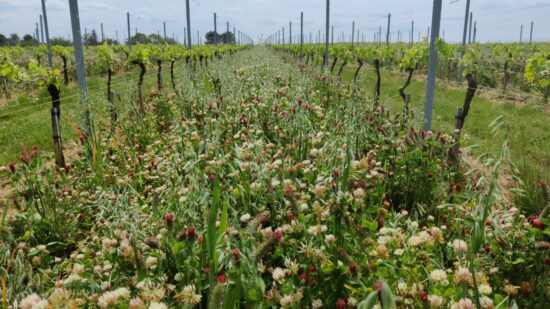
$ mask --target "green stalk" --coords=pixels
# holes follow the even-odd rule
[[[209,273],[209,300],[214,289],[216,281],[216,273],[217,275],[215,256],[215,249],[217,240],[216,223],[217,214],[220,203],[220,195],[221,193],[219,179],[217,176],[213,186],[213,197],[212,206],[209,214],[207,232],[208,255]]]

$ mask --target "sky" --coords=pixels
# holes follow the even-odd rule
[[[214,28],[213,13],[218,14],[218,32],[225,31],[228,21],[231,32],[234,28],[247,34],[258,43],[284,26],[288,37],[289,22],[293,23],[293,36],[299,33],[300,12],[304,12],[304,33],[307,40],[311,31],[316,38],[319,29],[325,28],[325,0],[190,0],[192,34],[195,39],[199,30],[201,37]],[[117,29],[120,39],[127,37],[126,12],[130,12],[132,36],[136,28],[143,33],[163,33],[163,21],[167,26],[167,35],[176,37],[179,41],[183,40],[186,21],[185,0],[78,0],[82,31],[95,29],[101,38],[100,23],[103,22],[106,37],[115,38]],[[334,27],[336,40],[343,31],[349,38],[354,20],[361,36],[370,41],[381,25],[385,38],[388,12],[391,16],[391,39],[396,41],[398,29],[407,39],[411,26],[411,21],[415,21],[415,41],[419,34],[426,37],[431,21],[433,0],[331,0],[331,23]],[[471,0],[471,10],[477,25],[477,40],[481,42],[500,42],[519,41],[521,25],[524,24],[523,39],[528,39],[531,21],[534,22],[533,40],[538,41],[550,41],[550,0]],[[0,0],[0,33],[7,35],[15,32],[21,35],[33,32],[42,12],[40,0]],[[461,40],[463,31],[466,0],[443,0],[441,31],[447,41],[457,42]],[[71,27],[68,0],[46,0],[50,37],[71,37]]]

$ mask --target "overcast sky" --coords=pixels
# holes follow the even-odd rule
[[[190,0],[192,33],[195,38],[197,29],[202,34],[213,29],[213,13],[218,12],[218,29],[225,30],[227,20],[230,24],[230,30],[234,27],[248,34],[256,41],[271,34],[284,26],[287,32],[289,21],[293,22],[294,34],[298,34],[300,11],[305,13],[304,30],[307,38],[312,31],[315,37],[318,30],[324,28],[325,0]],[[181,41],[184,35],[185,17],[185,0],[78,0],[79,4],[82,32],[95,28],[100,37],[100,22],[104,23],[105,36],[114,38],[117,29],[121,40],[127,36],[126,19],[126,11],[131,13],[132,36],[137,26],[139,32],[150,33],[163,32],[162,23],[166,20],[168,36],[174,34]],[[331,19],[337,35],[343,31],[350,34],[352,21],[356,21],[356,29],[365,34],[366,39],[372,40],[374,33],[380,25],[385,33],[388,12],[392,14],[392,39],[397,39],[397,30],[404,32],[407,38],[411,25],[411,20],[415,20],[415,41],[420,30],[424,37],[431,22],[432,0],[386,0],[382,1],[360,0],[332,0]],[[478,26],[477,37],[479,41],[508,41],[519,40],[521,24],[524,24],[524,39],[528,38],[530,22],[534,21],[534,40],[543,40],[550,41],[550,0],[472,0],[471,9]],[[40,0],[0,0],[0,33],[8,34],[17,33],[21,35],[33,32],[41,14]],[[459,41],[462,36],[466,0],[443,0],[442,31],[448,41]],[[70,36],[71,30],[68,0],[47,0],[48,17],[50,36]]]

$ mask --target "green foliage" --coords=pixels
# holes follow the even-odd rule
[[[534,54],[528,61],[525,72],[525,77],[529,83],[533,84],[541,88],[545,88],[550,86],[550,53],[545,51]]]
[[[117,69],[120,63],[120,57],[116,54],[115,49],[111,46],[107,44],[103,44],[98,47],[97,51],[98,59],[98,63],[102,71],[105,72],[109,70],[114,73]]]
[[[416,70],[419,66],[423,66],[427,64],[429,56],[428,44],[416,44],[408,50],[402,58],[400,64],[400,68],[404,70]]]

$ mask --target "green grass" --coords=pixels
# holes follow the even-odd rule
[[[0,108],[0,166],[5,165],[10,162],[17,161],[24,146],[30,148],[37,144],[43,153],[53,153],[53,141],[51,125],[51,99],[46,89],[34,94],[34,98],[24,94],[19,94],[14,102]],[[78,93],[78,86],[75,81],[68,86],[61,86],[61,129],[64,147],[68,145],[71,141],[79,138],[79,127],[81,123],[80,104]],[[89,91],[89,100],[97,122],[97,116],[102,120],[109,118],[109,104],[106,99],[106,77],[95,76],[87,79]],[[118,95],[122,96],[135,95],[137,87],[138,71],[132,71],[119,74],[113,78],[113,91]],[[156,70],[151,67],[146,73],[144,83],[144,91],[156,87]],[[170,87],[169,72],[165,65],[163,72],[164,87]]]
[[[504,116],[510,142],[511,156],[521,170],[523,180],[532,184],[542,178],[550,180],[550,127],[549,114],[543,110],[541,106],[532,105],[526,106],[520,106],[510,102],[496,102],[477,94],[473,101],[463,132],[462,146],[479,146],[472,152],[477,155],[487,152],[496,155],[501,149],[503,139],[494,136],[488,126],[496,117]],[[444,86],[436,87],[432,130],[444,129],[448,132],[454,128],[456,107],[463,107],[466,90]],[[404,85],[406,77],[394,72],[382,70],[381,103],[395,113],[400,113],[403,109],[403,102],[397,90]],[[426,85],[424,81],[414,79],[406,92],[411,94],[411,109],[414,113],[414,120],[420,127],[423,119]],[[375,72],[370,65],[366,70],[362,69],[360,76],[360,87],[372,94],[375,81]],[[354,67],[346,67],[343,73],[344,81],[353,83]]]

